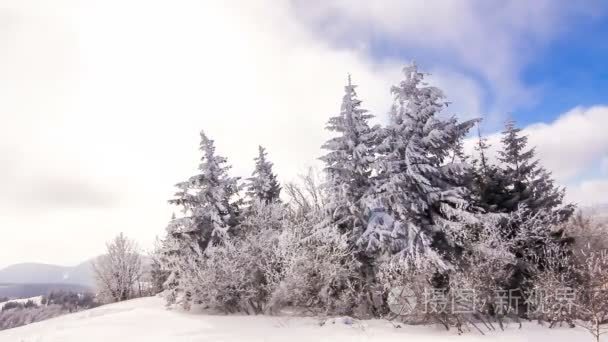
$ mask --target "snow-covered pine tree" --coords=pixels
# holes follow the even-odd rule
[[[474,150],[478,153],[479,167],[480,173],[483,175],[487,174],[490,167],[490,164],[488,158],[488,151],[491,146],[488,142],[488,139],[482,136],[480,126],[480,122],[477,125],[477,136],[478,140],[474,148]]]
[[[357,265],[350,265],[360,274],[356,277],[361,281],[352,282],[352,286],[359,295],[358,300],[353,300],[350,304],[352,310],[356,309],[367,314],[373,309],[372,293],[371,288],[375,279],[373,261],[362,249],[357,247],[357,242],[366,228],[369,211],[365,198],[372,184],[371,177],[372,165],[375,159],[375,149],[379,136],[379,126],[370,126],[369,121],[373,117],[366,109],[362,108],[362,102],[358,97],[356,90],[357,86],[353,84],[349,74],[347,83],[345,87],[339,114],[329,119],[325,128],[338,134],[321,145],[328,152],[320,158],[325,164],[324,168],[326,179],[323,190],[327,193],[328,202],[324,207],[327,217],[321,225],[324,230],[321,234],[328,236],[341,235],[347,243],[346,247],[351,250],[351,254],[345,257],[342,262],[347,262],[352,259],[357,261]]]
[[[571,215],[574,209],[572,205],[563,205],[564,189],[556,186],[549,172],[543,168],[535,157],[535,148],[528,148],[528,139],[516,126],[514,121],[508,121],[502,134],[502,149],[498,152],[499,170],[497,177],[501,179],[501,183],[492,189],[495,211],[509,213],[509,219],[499,226],[503,237],[513,242],[511,250],[518,260],[517,265],[513,268],[511,277],[506,280],[509,289],[525,289],[534,273],[535,268],[542,268],[547,261],[545,250],[557,248],[566,256],[569,252],[568,246],[572,244],[573,239],[567,236],[558,224],[566,221]]]
[[[166,266],[171,272],[165,284],[170,293],[169,302],[177,300],[182,296],[181,300],[186,306],[196,289],[192,289],[193,283],[190,279],[200,265],[206,249],[210,245],[229,243],[230,229],[236,225],[238,213],[238,208],[232,201],[232,197],[238,192],[237,179],[228,175],[229,167],[225,158],[215,154],[214,142],[201,131],[201,140],[200,149],[203,153],[199,167],[200,173],[176,185],[178,189],[173,199],[168,202],[180,206],[182,210],[183,216],[171,220],[167,228],[167,237],[164,242],[164,252],[166,256]]]
[[[507,178],[501,170],[489,160],[489,150],[490,146],[486,138],[482,136],[481,131],[478,124],[477,129],[477,142],[474,147],[476,155],[472,162],[472,177],[471,190],[476,205],[487,212],[494,213],[499,213],[508,211],[501,205],[507,201],[509,197],[507,187]]]
[[[438,115],[447,105],[442,92],[438,88],[425,85],[423,73],[419,72],[416,64],[411,64],[403,69],[405,79],[398,85],[392,87],[391,91],[394,96],[394,102],[391,112],[391,120],[384,132],[383,140],[378,149],[380,156],[375,165],[376,173],[373,196],[377,199],[378,211],[395,219],[389,228],[385,223],[393,220],[383,220],[370,225],[359,241],[371,253],[385,252],[409,255],[423,254],[434,261],[439,268],[450,267],[446,260],[446,253],[452,249],[466,233],[466,224],[476,220],[468,211],[469,204],[465,199],[468,189],[463,185],[467,164],[453,163],[448,160],[450,152],[477,120],[471,120],[460,123],[454,118],[442,119]]]
[[[356,87],[353,83],[349,74],[340,112],[337,116],[331,117],[325,128],[339,134],[327,141],[321,148],[330,151],[320,158],[325,164],[326,181],[325,188],[327,192],[329,201],[326,208],[331,220],[338,228],[340,233],[347,234],[351,241],[355,241],[361,236],[366,225],[364,195],[368,192],[371,185],[371,166],[374,161],[374,150],[378,138],[379,126],[370,127],[368,122],[373,116],[365,109],[361,107],[362,101],[357,98]]]
[[[535,152],[535,148],[526,150],[528,138],[525,135],[521,136],[521,129],[516,126],[514,120],[510,120],[506,122],[501,141],[503,145],[503,149],[498,152],[498,158],[503,164],[504,173],[515,182],[523,182],[536,176],[538,160],[534,159]]]
[[[154,244],[154,248],[150,256],[150,262],[148,274],[149,274],[149,280],[152,294],[158,294],[164,290],[164,285],[168,278],[171,272],[164,266],[166,262],[167,255],[165,253],[165,241],[160,239],[157,237]]]
[[[281,187],[277,179],[277,175],[273,173],[273,164],[267,160],[267,153],[264,147],[260,146],[258,148],[258,155],[255,159],[255,168],[252,174],[252,177],[248,178],[247,193],[248,197],[252,200],[257,200],[268,204],[273,202],[280,201],[280,195]]]
[[[507,180],[508,198],[501,205],[509,212],[516,210],[523,205],[533,214],[542,211],[557,211],[561,214],[557,216],[564,220],[570,217],[574,207],[568,205],[562,206],[563,198],[565,193],[564,189],[556,186],[549,172],[543,168],[535,157],[535,148],[528,148],[528,137],[521,134],[521,129],[517,128],[514,121],[510,120],[506,124],[501,140],[503,147],[498,153],[498,159],[501,163],[502,173]]]
[[[200,173],[191,177],[187,181],[176,184],[179,190],[175,195],[176,197],[168,202],[182,207],[184,218],[178,219],[185,222],[182,233],[195,234],[199,244],[203,250],[209,242],[220,243],[228,238],[229,229],[235,225],[238,209],[232,201],[234,196],[238,191],[238,178],[229,176],[228,172],[231,167],[227,163],[226,158],[216,155],[214,142],[201,131],[201,140],[200,149],[203,153],[199,167]]]
[[[451,163],[457,163],[455,162],[463,163],[467,163],[470,157],[465,153],[464,148],[464,136],[457,140],[457,141],[452,149]]]

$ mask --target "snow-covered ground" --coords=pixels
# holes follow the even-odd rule
[[[459,341],[471,342],[478,341],[555,341],[559,342],[580,341],[591,341],[591,335],[582,330],[565,328],[553,329],[541,327],[534,323],[526,323],[523,329],[519,329],[514,324],[504,331],[488,333],[484,336],[474,331],[459,337],[454,331],[446,332],[443,328],[427,326],[407,326],[396,328],[389,322],[380,320],[356,321],[350,326],[339,321],[334,324],[330,322],[320,327],[318,319],[312,318],[256,316],[222,316],[180,312],[176,310],[167,310],[160,298],[142,298],[100,307],[0,332],[0,342],[92,342],[97,341],[128,342],[143,341],[147,342],[192,341],[223,342],[262,341],[300,342],[321,341],[344,342],[369,341],[415,341],[426,342]]]
[[[25,303],[29,300],[32,300],[35,304],[39,305],[41,304],[42,296],[37,296],[35,297],[26,298],[18,299],[13,299],[8,301],[2,302],[0,302],[0,310],[3,308],[6,303],[11,302],[16,302]]]

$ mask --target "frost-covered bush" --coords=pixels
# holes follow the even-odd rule
[[[17,308],[20,309],[22,309],[24,305],[23,304],[23,303],[15,301],[9,301],[2,306],[2,310],[0,311],[6,311]]]
[[[599,342],[602,335],[608,334],[608,223],[596,217],[585,215],[579,211],[566,225],[565,229],[571,235],[577,237],[574,245],[572,259],[577,278],[576,296],[577,324],[591,333],[595,340]]]
[[[328,314],[352,314],[358,302],[357,284],[359,280],[357,276],[358,263],[348,245],[347,237],[330,228],[323,228],[315,227],[316,219],[296,218],[289,221],[279,238],[279,242],[275,251],[278,262],[278,268],[269,272],[273,289],[270,307],[276,309],[282,306],[290,305],[321,310]]]
[[[575,237],[575,242],[573,245],[574,254],[581,257],[580,252],[584,250],[600,252],[600,251],[608,249],[608,222],[592,214],[586,214],[580,211],[579,211],[567,222],[563,226],[566,233],[571,236]]]
[[[599,342],[602,335],[608,334],[608,250],[598,251],[588,249],[581,252],[583,257],[577,259],[576,269],[579,277],[579,282],[576,293],[577,317],[579,320],[577,324],[588,330],[598,342]]]
[[[347,234],[343,234],[333,221],[326,216],[327,212],[325,206],[329,203],[328,194],[320,177],[310,168],[308,173],[301,177],[301,184],[291,183],[286,185],[286,191],[290,198],[287,208],[288,213],[285,217],[278,240],[273,252],[277,267],[267,270],[268,283],[271,294],[269,310],[273,312],[285,306],[297,306],[328,314],[355,314],[362,303],[361,297],[363,293],[362,288],[364,284],[359,272],[360,266]]]
[[[533,280],[533,289],[535,294],[533,304],[536,308],[530,317],[549,322],[551,328],[559,323],[565,322],[572,327],[578,325],[589,331],[598,342],[601,336],[608,333],[608,253],[604,251],[596,251],[586,247],[577,257],[565,257],[559,254],[552,255],[548,258],[549,262],[544,269],[537,274]]]
[[[572,247],[564,250],[563,246],[555,244],[549,248],[543,249],[542,262],[534,263],[535,267],[529,280],[530,288],[530,296],[526,299],[527,303],[532,309],[529,313],[529,317],[549,322],[551,327],[564,322],[571,326],[579,325],[588,330],[598,342],[601,335],[608,333],[608,253],[602,246],[601,235],[597,235],[596,241],[592,237],[602,226],[594,226],[593,220],[578,216],[566,224],[566,231],[571,234],[578,232],[577,237],[582,238]]]
[[[508,248],[509,244],[503,239],[495,228],[501,216],[487,216],[477,225],[469,227],[467,232],[468,240],[463,243],[463,249],[459,254],[450,256],[451,262],[447,267],[433,258],[428,258],[428,254],[414,253],[406,256],[398,255],[380,264],[378,275],[380,282],[384,285],[385,293],[392,316],[403,321],[413,323],[440,323],[448,329],[455,326],[460,332],[473,328],[480,329],[478,325],[481,321],[485,327],[492,328],[492,321],[499,321],[513,310],[509,307],[497,307],[495,300],[498,292],[505,289],[505,281],[512,271],[515,258]]]
[[[37,305],[33,300],[29,299],[25,302],[15,301],[9,301],[4,304],[3,304],[1,312],[2,311],[6,311],[14,309],[27,309],[34,308],[38,307],[38,303]]]
[[[357,292],[355,287],[357,263],[348,246],[346,237],[331,229],[321,229],[317,219],[292,214],[285,216],[276,214],[285,213],[280,204],[267,204],[258,203],[250,210],[248,219],[237,229],[238,233],[229,244],[208,247],[205,253],[191,269],[193,273],[186,277],[190,294],[189,302],[200,304],[229,313],[242,312],[252,314],[265,313],[273,313],[286,306],[295,306],[307,308],[319,312],[342,314],[351,314],[357,302]]]
[[[411,254],[407,256],[398,255],[380,264],[378,271],[378,280],[383,285],[383,289],[392,315],[398,319],[408,322],[428,322],[430,318],[425,304],[427,292],[434,288],[433,283],[433,275],[438,273],[437,266],[426,258],[418,254]]]
[[[532,276],[528,281],[529,285],[526,293],[527,297],[526,302],[528,306],[527,316],[542,321],[549,322],[551,327],[559,323],[564,322],[573,327],[576,317],[574,305],[577,285],[577,281],[575,277],[575,269],[571,258],[557,249],[553,248],[546,250],[543,257],[544,261],[541,267],[535,269]]]
[[[53,304],[48,306],[30,307],[29,308],[17,307],[11,309],[3,310],[0,314],[0,330],[12,328],[48,319],[68,313],[68,311],[61,306]]]
[[[92,293],[84,292],[86,293],[78,293],[70,291],[61,291],[53,291],[46,295],[41,298],[41,304],[49,306],[54,304],[59,305],[70,312],[96,307],[100,304]]]
[[[501,237],[496,228],[500,217],[496,216],[487,216],[482,225],[471,228],[474,239],[466,244],[461,256],[455,264],[454,269],[449,272],[449,287],[454,291],[468,290],[473,292],[475,296],[475,305],[464,309],[468,312],[484,316],[488,319],[494,318],[499,319],[515,308],[507,307],[497,307],[496,303],[497,291],[504,291],[509,290],[507,280],[511,277],[514,267],[517,262],[515,256],[510,250],[510,242]]]
[[[229,313],[236,312],[243,312],[255,314],[265,311],[270,292],[267,277],[268,270],[273,270],[276,266],[276,252],[284,211],[281,204],[255,201],[248,210],[248,214],[244,222],[235,228],[235,235],[223,244],[208,246],[205,252],[190,258],[186,260],[186,264],[181,272],[187,272],[181,279],[183,288],[188,296],[179,299],[187,308],[191,303],[200,304]]]

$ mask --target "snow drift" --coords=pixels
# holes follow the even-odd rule
[[[289,342],[310,341],[400,341],[440,342],[445,341],[507,341],[511,342],[524,341],[591,341],[591,336],[581,329],[560,328],[550,329],[534,323],[526,323],[520,330],[517,324],[508,325],[505,331],[488,332],[484,335],[472,332],[459,337],[455,331],[446,331],[442,328],[434,326],[404,326],[397,328],[390,322],[382,320],[369,320],[361,321],[345,319],[329,319],[321,326],[321,319],[308,317],[262,316],[222,316],[199,313],[189,313],[165,308],[162,298],[147,297],[104,306],[0,332],[0,342],[68,342],[97,341],[128,342],[207,341],[211,342],[274,341]]]

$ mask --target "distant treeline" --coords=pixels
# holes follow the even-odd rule
[[[59,290],[60,291],[54,291],[42,297],[39,304],[30,299],[25,302],[15,301],[10,301],[4,304],[0,313],[0,330],[12,328],[51,318],[65,314],[79,311],[91,308],[99,305],[95,300],[94,294],[87,292],[80,293],[76,292]]]
[[[21,284],[13,283],[0,283],[0,298],[6,298],[10,299],[17,298],[28,298],[48,294],[52,292],[63,291],[82,293],[89,292],[92,290],[86,286],[76,284],[62,283],[19,283]]]

